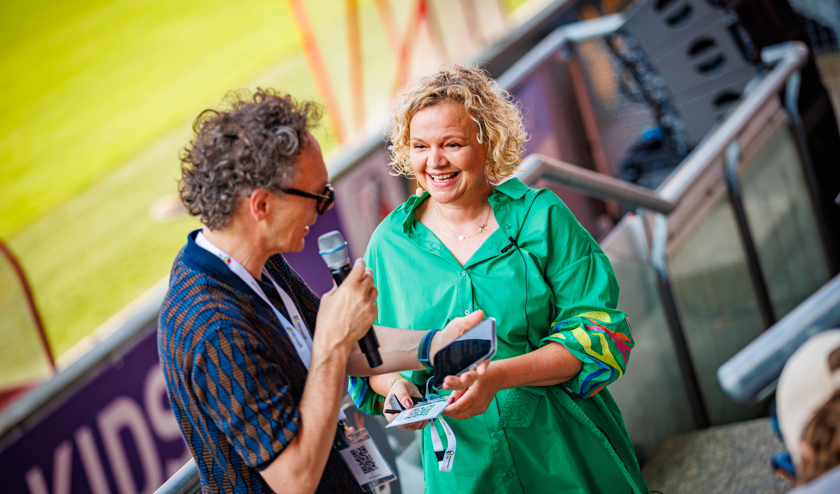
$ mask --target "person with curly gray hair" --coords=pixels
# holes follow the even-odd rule
[[[303,250],[309,227],[333,205],[333,191],[319,145],[309,130],[321,115],[319,107],[270,90],[258,90],[254,95],[233,94],[229,109],[203,112],[194,124],[196,135],[182,156],[181,200],[192,215],[199,216],[205,228],[189,233],[186,245],[176,257],[159,317],[158,349],[172,407],[198,468],[203,492],[363,492],[338,450],[350,444],[338,419],[345,374],[366,375],[373,373],[356,343],[374,323],[376,290],[370,270],[359,259],[344,282],[319,299],[286,262],[281,254]],[[481,313],[453,321],[440,332],[422,332],[376,327],[382,349],[382,371],[423,368],[416,358],[420,341],[430,342],[430,355],[481,320]],[[456,390],[470,385],[484,369],[447,380],[446,386]]]
[[[423,429],[422,454],[427,492],[527,492],[648,493],[620,412],[606,387],[624,374],[634,341],[627,316],[617,309],[618,287],[611,265],[598,245],[550,189],[533,190],[513,176],[521,161],[527,136],[520,111],[511,96],[479,68],[450,65],[409,85],[395,100],[395,121],[389,136],[393,172],[417,178],[417,193],[388,216],[374,232],[364,259],[373,270],[378,291],[378,324],[420,328],[440,326],[458,316],[482,310],[497,321],[497,351],[485,376],[467,389],[451,393],[452,404],[445,410],[457,443],[457,459],[443,461],[437,429],[418,422],[402,428]],[[378,415],[393,395],[402,402],[418,395],[435,371],[427,369],[350,379],[350,392],[359,408]]]

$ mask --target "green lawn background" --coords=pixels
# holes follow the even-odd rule
[[[298,51],[297,37],[283,1],[245,0],[234,2],[214,0],[95,0],[91,2],[60,2],[37,0],[30,2],[3,2],[0,11],[0,73],[4,74],[0,110],[0,198],[0,238],[10,238],[28,223],[79,192],[179,124],[202,106],[215,101],[224,90],[242,85],[268,66]],[[309,4],[327,24],[341,21],[341,10],[326,8],[331,2],[310,0]]]
[[[284,0],[223,2],[216,0],[166,2],[161,0],[71,2],[58,4],[42,1],[0,5],[0,73],[5,81],[0,97],[0,235],[18,256],[31,282],[55,354],[60,355],[165,275],[187,232],[199,225],[193,218],[158,224],[149,217],[150,206],[159,198],[176,190],[179,151],[189,140],[191,119],[204,108],[216,106],[229,88],[275,87],[302,98],[319,99]],[[390,92],[395,63],[372,0],[360,1],[367,115],[382,115]],[[344,2],[335,0],[309,0],[305,1],[345,117],[349,117],[350,96],[345,45]],[[336,144],[326,122],[316,134],[327,151]],[[410,2],[392,1],[402,32]]]

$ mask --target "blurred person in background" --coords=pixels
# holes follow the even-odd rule
[[[840,492],[840,330],[828,330],[813,336],[794,353],[785,365],[778,384],[776,400],[776,410],[779,426],[785,446],[792,457],[795,470],[797,488],[790,492],[798,494],[832,494]]]
[[[455,402],[445,410],[457,441],[457,455],[450,472],[440,471],[432,445],[434,431],[424,423],[407,424],[403,429],[422,429],[422,453],[426,492],[527,492],[648,493],[619,409],[606,387],[624,374],[634,341],[628,319],[617,307],[619,288],[607,256],[559,198],[549,189],[533,190],[512,175],[521,161],[527,137],[518,106],[482,69],[451,65],[413,83],[395,99],[395,124],[389,134],[392,167],[396,174],[417,178],[418,193],[391,213],[375,230],[365,255],[379,289],[377,323],[412,328],[440,327],[456,317],[480,310],[497,320],[498,350],[485,376],[464,391],[455,391]],[[433,369],[350,379],[350,392],[360,410],[378,414],[393,394],[403,401],[420,394]]]
[[[236,94],[229,110],[203,112],[195,122],[196,135],[182,157],[181,199],[190,213],[199,217],[205,228],[189,233],[186,245],[176,257],[159,319],[158,349],[173,410],[198,468],[203,492],[363,492],[334,445],[344,431],[338,421],[345,374],[368,375],[371,371],[356,343],[375,321],[377,292],[371,273],[359,259],[346,280],[319,299],[284,260],[282,253],[301,251],[310,226],[333,204],[333,192],[318,142],[308,130],[320,117],[320,107],[272,91],[259,90],[251,97]],[[384,370],[420,369],[416,351],[424,332],[378,328]],[[430,354],[483,319],[481,312],[454,321],[432,339]],[[470,384],[478,375],[474,371],[460,378],[450,377],[446,385],[456,389]]]

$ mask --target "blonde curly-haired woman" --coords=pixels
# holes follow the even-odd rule
[[[451,319],[480,309],[497,320],[498,350],[485,375],[464,392],[455,392],[455,401],[445,412],[457,442],[457,455],[449,472],[440,471],[430,435],[443,432],[422,422],[403,426],[408,429],[423,428],[422,452],[426,492],[507,492],[648,493],[620,412],[606,387],[623,375],[634,342],[627,316],[616,309],[619,288],[607,257],[553,191],[532,189],[511,176],[521,162],[527,137],[518,106],[482,69],[451,65],[414,83],[395,101],[395,123],[389,135],[393,171],[417,179],[418,193],[391,213],[373,233],[366,255],[378,288],[378,325],[412,328],[442,327]],[[432,369],[351,379],[350,391],[360,410],[378,414],[392,394],[408,405],[432,374]]]

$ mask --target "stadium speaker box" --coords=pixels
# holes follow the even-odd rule
[[[700,141],[720,117],[739,99],[748,83],[757,73],[755,64],[747,58],[734,30],[733,22],[722,8],[714,6],[704,0],[647,0],[631,13],[624,27],[625,33],[637,41],[638,47],[659,76],[677,113],[684,121],[687,141],[691,146]]]
[[[656,49],[663,46],[664,42],[672,38],[702,22],[706,17],[721,9],[704,0],[648,0],[641,3],[629,14],[624,27],[634,38],[644,50],[650,53]]]

